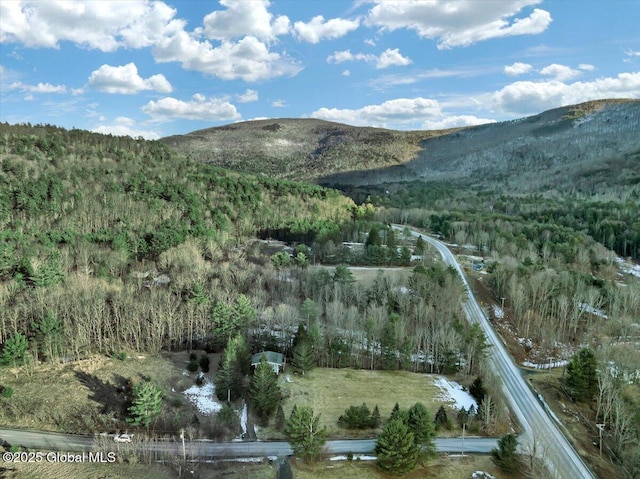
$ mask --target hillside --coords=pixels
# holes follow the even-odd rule
[[[382,190],[392,189],[407,181],[444,182],[479,188],[510,188],[516,191],[540,192],[551,188],[564,189],[569,188],[590,192],[594,189],[639,182],[640,174],[637,161],[640,150],[640,100],[603,100],[550,110],[528,118],[461,129],[438,131],[401,131],[356,127],[312,119],[275,119],[239,123],[166,138],[160,141],[192,158],[238,170],[263,173],[272,177],[313,179],[321,184],[334,186],[347,191],[355,187],[383,185]]]
[[[171,148],[184,154],[191,158],[241,171],[260,172],[272,177],[313,179],[329,174],[352,170],[364,170],[405,163],[419,155],[421,141],[454,130],[409,132],[366,127],[357,127],[315,119],[271,119],[236,123],[230,125],[196,131],[188,134],[168,137],[161,140]]]

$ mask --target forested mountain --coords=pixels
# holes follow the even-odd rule
[[[640,100],[602,100],[551,110],[528,118],[480,126],[439,131],[400,131],[356,127],[312,119],[278,119],[243,122],[166,138],[160,141],[192,158],[242,171],[258,171],[273,177],[305,178],[350,191],[356,186],[368,189],[377,184],[383,191],[401,189],[406,182],[415,181],[455,183],[476,188],[499,188],[519,192],[541,192],[551,189],[568,189],[590,193],[637,184],[640,178],[639,164],[640,146]]]
[[[321,184],[339,185],[343,187],[382,185],[387,189],[402,188],[404,183],[416,180],[455,184],[476,189],[497,188],[507,192],[534,193],[551,190],[576,191],[590,193],[613,190],[639,184],[640,174],[640,101],[614,101],[604,100],[551,110],[534,116],[513,121],[477,126],[423,141],[416,158],[401,165],[360,172],[344,172],[318,179]]]

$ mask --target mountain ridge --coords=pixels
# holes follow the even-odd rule
[[[637,175],[640,152],[640,100],[599,100],[547,110],[539,114],[508,121],[446,130],[419,130],[405,131],[371,127],[357,127],[323,120],[281,118],[243,122],[195,131],[191,133],[163,138],[162,142],[194,159],[236,170],[264,174],[271,177],[307,180],[343,189],[357,187],[393,184],[400,185],[408,181],[453,182],[480,187],[507,187],[517,178],[527,181],[530,190],[540,190],[552,186],[565,187],[575,182],[581,189],[589,188],[582,179],[596,172],[611,185],[625,178],[613,170],[628,170],[632,179]],[[557,175],[563,175],[567,181],[558,183]]]

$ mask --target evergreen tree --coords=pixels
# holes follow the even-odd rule
[[[295,368],[301,371],[303,375],[307,372],[311,370],[315,367],[315,356],[309,342],[305,340],[296,345],[293,351],[293,356],[292,363]]]
[[[25,357],[28,347],[28,341],[26,337],[20,333],[15,333],[5,341],[0,358],[0,363],[2,364],[15,366],[24,363],[26,356]]]
[[[394,418],[389,421],[383,429],[376,442],[375,449],[375,453],[377,457],[377,464],[379,468],[388,473],[400,475],[408,472],[415,468],[419,454],[419,448],[417,444],[413,433],[407,424],[401,418]]]
[[[520,468],[520,464],[518,459],[516,449],[517,451],[518,442],[516,436],[512,434],[507,434],[498,441],[498,448],[496,448],[491,451],[492,461],[502,470],[509,473],[516,473]]]
[[[573,356],[566,369],[567,374],[565,382],[573,398],[578,401],[588,401],[592,399],[598,388],[597,371],[597,363],[594,351],[589,348],[583,348]]]
[[[374,226],[373,225],[369,233],[365,242],[365,247],[372,246],[381,246],[381,240],[378,231],[378,229]]]
[[[376,428],[380,427],[381,421],[381,417],[378,405],[376,405],[372,413],[371,418],[371,428]]]
[[[471,386],[469,390],[470,395],[475,399],[477,404],[480,405],[484,399],[487,394],[487,392],[483,385],[482,379],[479,375],[474,381]]]
[[[278,407],[276,412],[275,421],[275,429],[278,431],[283,431],[284,427],[285,427],[286,421],[283,409],[281,404],[278,404]]]
[[[225,401],[229,395],[231,400],[239,399],[244,391],[244,376],[250,368],[250,357],[247,361],[249,350],[243,336],[238,334],[229,341],[223,353],[221,361],[221,365],[216,375],[214,380],[217,398]]]
[[[342,284],[347,284],[352,283],[356,280],[350,270],[344,265],[338,265],[335,269],[333,277],[333,281]]]
[[[392,264],[396,263],[398,258],[398,244],[396,239],[394,230],[390,227],[387,231],[386,245],[387,247],[387,263]]]
[[[434,449],[433,439],[435,435],[435,429],[432,417],[423,403],[418,402],[411,407],[408,412],[408,424],[413,433],[417,445],[421,446],[431,453]]]
[[[40,351],[49,361],[59,356],[62,346],[62,326],[51,312],[48,310],[38,323],[32,323],[32,328],[35,333],[35,337]]]
[[[133,398],[132,405],[129,409],[130,416],[126,421],[137,427],[141,425],[147,427],[150,425],[152,419],[159,414],[161,410],[162,392],[161,388],[149,381],[137,383],[133,388],[132,393]]]
[[[275,410],[281,398],[281,393],[277,381],[277,377],[272,368],[268,363],[265,356],[263,354],[260,364],[256,367],[252,378],[251,387],[249,392],[253,409],[264,425],[268,424],[268,420]]]
[[[302,406],[298,407],[294,405],[289,418],[286,424],[285,432],[294,454],[295,455],[305,460],[314,460],[320,455],[326,442],[327,436],[326,427],[320,427],[320,416],[314,414],[313,410],[308,406]]]
[[[420,236],[419,236],[416,241],[415,245],[414,252],[417,255],[423,255],[425,250],[425,243],[422,237]]]
[[[437,429],[445,428],[449,430],[450,426],[449,419],[445,408],[441,405],[435,416],[435,420],[434,420]]]

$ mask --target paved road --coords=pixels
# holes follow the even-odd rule
[[[185,451],[188,456],[193,458],[198,457],[244,457],[287,456],[292,454],[290,446],[287,442],[236,442],[218,443],[210,441],[186,441],[185,446]],[[71,452],[90,451],[98,448],[99,439],[89,436],[79,436],[22,430],[0,429],[0,439],[5,441],[11,445],[22,446],[32,449],[54,450]],[[495,438],[466,437],[463,444],[461,438],[436,438],[435,443],[437,451],[445,453],[460,453],[464,447],[464,453],[488,453],[498,444]],[[331,454],[345,454],[349,452],[364,454],[372,453],[375,445],[375,439],[366,440],[340,440],[328,441],[326,447],[327,452]],[[145,443],[145,447],[151,447],[154,451],[177,455],[182,454],[182,443],[170,441],[164,442],[160,441],[155,443]],[[136,447],[135,437],[131,444],[120,445],[112,441],[112,436],[107,436],[107,443],[113,451],[117,451],[121,448]]]
[[[493,346],[489,354],[489,361],[492,368],[503,381],[503,392],[522,427],[522,433],[519,438],[523,451],[531,450],[535,439],[538,450],[543,449],[543,454],[553,478],[562,479],[595,479],[595,475],[588,468],[553,420],[545,411],[528,385],[498,336],[494,331],[474,296],[462,270],[455,257],[444,243],[412,230],[414,237],[421,236],[424,240],[436,248],[445,262],[456,269],[467,289],[468,297],[463,309],[470,322],[479,323],[489,343]],[[398,225],[393,225],[398,229],[404,229]]]

